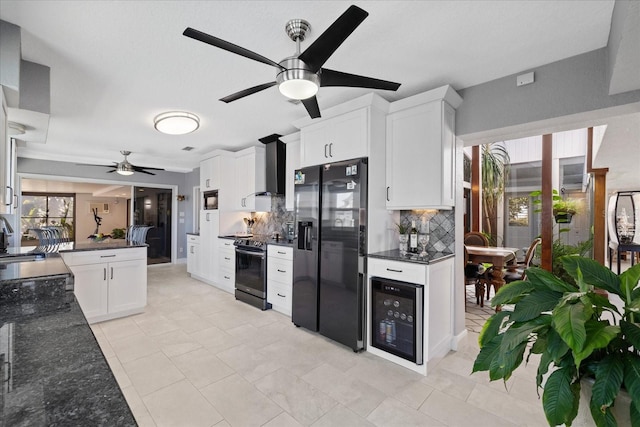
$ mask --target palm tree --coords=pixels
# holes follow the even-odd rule
[[[496,143],[482,145],[481,167],[482,175],[483,224],[483,231],[490,236],[490,241],[497,243],[497,215],[499,203],[503,196],[505,188],[505,184],[509,171],[510,157],[505,147]]]

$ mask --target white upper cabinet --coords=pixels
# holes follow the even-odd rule
[[[455,203],[454,185],[455,173],[455,108],[463,101],[449,85],[390,104],[390,113],[387,117],[386,162],[386,205],[388,209],[425,209],[429,208],[450,209]]]
[[[323,120],[318,123],[312,124],[301,129],[301,167],[317,165],[368,156],[368,108],[361,109]]]
[[[0,214],[11,214],[16,213],[12,210],[17,207],[16,202],[17,198],[15,192],[16,153],[15,142],[8,137],[8,124],[7,107],[4,95],[4,91],[0,87],[0,92],[2,95],[2,107],[0,111],[0,194],[3,194],[0,198]]]
[[[235,210],[244,211],[255,211],[255,206],[256,202],[255,193],[266,191],[266,162],[265,147],[254,146],[240,151],[236,153],[235,166],[235,176],[236,176],[234,193],[234,206]]]
[[[286,177],[285,181],[286,185],[285,190],[285,206],[287,210],[292,211],[294,208],[294,180],[295,170],[300,168],[300,160],[301,156],[300,151],[300,132],[296,132],[295,134],[288,135],[280,138],[286,145]]]
[[[216,156],[200,162],[200,187],[202,191],[216,190],[220,188],[221,182],[220,164],[221,160],[221,156]]]

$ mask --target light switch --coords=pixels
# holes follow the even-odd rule
[[[534,72],[530,72],[517,76],[517,87],[522,86],[533,83],[534,81]]]

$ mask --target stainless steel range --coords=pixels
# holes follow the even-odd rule
[[[235,285],[235,298],[263,310],[270,309],[272,305],[266,301],[267,293],[267,282],[266,237],[253,236],[245,238],[237,238],[234,242],[236,254],[236,260],[235,273],[236,278]]]

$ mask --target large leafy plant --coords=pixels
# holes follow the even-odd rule
[[[540,354],[536,380],[538,388],[543,387],[542,404],[549,425],[571,424],[577,415],[582,378],[594,378],[590,406],[591,414],[597,426],[613,426],[617,424],[611,409],[620,390],[625,388],[631,397],[630,418],[633,426],[640,425],[640,322],[640,264],[629,269],[619,276],[592,259],[576,256],[566,256],[561,259],[565,269],[577,284],[569,283],[542,269],[533,267],[527,270],[527,280],[513,282],[501,288],[492,301],[493,306],[513,304],[513,311],[501,310],[487,320],[479,337],[480,351],[474,363],[473,371],[489,371],[490,380],[508,380],[514,371],[522,362],[527,351],[527,361],[531,354]],[[623,301],[622,313],[601,291],[618,295]]]

